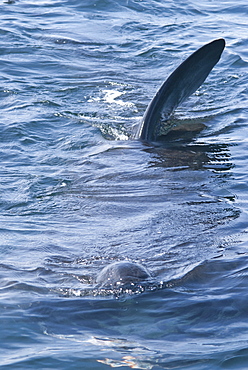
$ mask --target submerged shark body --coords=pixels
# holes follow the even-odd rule
[[[138,128],[136,138],[146,142],[156,142],[164,135],[171,131],[173,124],[169,122],[169,118],[177,106],[198,89],[205,80],[212,69],[219,60],[226,44],[223,39],[219,39],[203,46],[186,59],[168,78],[162,85],[150,103]],[[127,261],[113,263],[105,267],[99,274],[96,281],[98,287],[102,288],[113,287],[118,287],[127,284],[135,284],[151,277],[150,273],[141,265]]]
[[[178,105],[184,101],[192,94],[196,91],[205,80],[212,69],[219,60],[226,44],[224,39],[217,39],[208,44],[205,45],[191,55],[175,70],[161,86],[148,106],[137,131],[136,138],[140,139],[147,142],[154,142],[158,141],[160,137],[168,133],[172,128],[173,124],[169,122],[169,118]]]

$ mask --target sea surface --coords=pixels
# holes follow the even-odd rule
[[[0,322],[0,369],[152,369],[248,369],[248,364],[248,81],[248,1],[173,0],[10,0],[0,2]],[[161,84],[182,61],[198,48],[217,38],[225,38],[226,46],[221,59],[202,86],[175,113],[173,118],[178,125],[202,125],[201,131],[182,132],[166,139],[157,147],[132,138],[149,102]],[[97,273],[111,262],[125,260],[143,264],[152,273],[152,282],[123,289],[98,289],[95,284]]]

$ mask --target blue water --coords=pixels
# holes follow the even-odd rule
[[[4,369],[107,369],[118,367],[124,369],[247,369],[248,357],[248,237],[248,210],[247,71],[248,65],[247,2],[194,0],[190,2],[153,0],[91,0],[35,1],[1,1],[0,30],[0,141],[0,212],[0,289],[0,365]],[[224,36],[227,43],[223,56],[206,81],[190,99],[177,109],[174,119],[180,124],[205,124],[203,131],[169,140],[161,147],[153,147],[132,139],[132,135],[150,100],[160,85],[179,63],[205,43]],[[153,274],[154,285],[120,293],[95,289],[96,274],[112,261],[128,260],[141,263]]]

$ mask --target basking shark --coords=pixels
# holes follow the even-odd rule
[[[188,97],[196,91],[205,80],[220,58],[225,46],[225,39],[217,39],[203,46],[191,55],[181,64],[174,71],[161,86],[147,108],[136,134],[136,138],[146,142],[157,142],[161,136],[165,135],[173,128],[173,124],[169,120],[171,115],[178,105],[185,101]]]
[[[140,264],[128,261],[117,261],[119,262],[114,262],[104,267],[98,275],[96,281],[97,287],[104,288],[117,288],[119,287],[137,283],[143,281],[147,279],[151,276],[149,272],[145,267]]]
[[[220,58],[225,46],[225,39],[217,39],[205,45],[196,51],[191,55],[180,65],[176,69],[161,86],[148,106],[137,131],[136,138],[149,143],[159,141],[160,137],[169,133],[173,126],[169,119],[176,107],[184,101],[200,87]],[[143,265],[128,261],[122,261],[120,262],[115,262],[103,268],[98,275],[96,280],[97,286],[101,288],[112,287],[116,287],[128,284],[135,284],[151,277],[149,272]]]

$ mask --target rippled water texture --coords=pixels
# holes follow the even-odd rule
[[[106,369],[118,367],[125,369],[247,369],[248,355],[247,287],[248,283],[247,218],[248,145],[247,140],[247,74],[248,56],[247,21],[248,11],[247,2],[194,0],[190,2],[153,0],[45,1],[21,1],[1,1],[0,30],[0,109],[0,179],[0,254],[0,323],[0,365],[4,369]],[[200,46],[219,37],[225,38],[227,45],[222,57],[206,81],[190,99],[177,109],[173,118],[179,126],[203,126],[201,132],[175,132],[160,146],[150,146],[131,138],[152,96],[160,85],[181,62]],[[96,285],[96,276],[102,268],[113,262],[124,260],[143,264],[152,276],[150,281],[120,289],[99,289]]]

